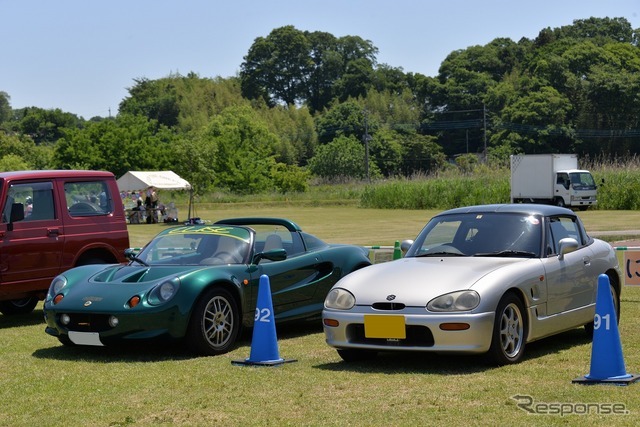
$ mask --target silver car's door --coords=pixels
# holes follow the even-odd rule
[[[548,300],[547,305],[547,314],[552,315],[586,306],[592,303],[595,285],[592,281],[591,262],[593,255],[591,249],[583,244],[578,226],[571,217],[558,217],[551,220],[548,236],[552,239],[550,247],[551,253],[545,261]],[[567,253],[562,258],[558,254],[558,242],[565,237],[575,238],[579,244],[579,248],[573,252]]]

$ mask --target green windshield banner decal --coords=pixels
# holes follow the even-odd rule
[[[204,234],[225,236],[234,238],[248,243],[250,240],[250,232],[244,228],[225,226],[188,226],[184,227],[180,227],[172,229],[166,235],[189,234]]]

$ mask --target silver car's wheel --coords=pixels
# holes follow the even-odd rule
[[[187,336],[190,347],[199,354],[215,355],[228,352],[235,343],[240,329],[239,313],[236,301],[229,292],[221,288],[213,288],[206,292],[197,302],[191,319]]]
[[[521,359],[524,353],[526,341],[526,323],[522,301],[515,295],[509,292],[501,300],[497,308],[493,331],[492,342],[489,352],[490,356],[494,362],[500,365],[515,363]]]

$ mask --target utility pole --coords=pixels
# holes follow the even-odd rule
[[[483,117],[484,137],[484,151],[483,153],[484,159],[485,164],[487,160],[487,134],[486,113],[486,106],[484,102],[483,103]]]
[[[369,141],[372,139],[368,133],[368,118],[367,109],[363,110],[364,118],[365,132],[363,136],[363,140],[365,147],[365,170],[366,174],[367,182],[370,182],[369,159]]]

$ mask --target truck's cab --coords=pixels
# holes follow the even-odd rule
[[[586,170],[571,169],[571,170],[556,171],[556,182],[554,187],[555,201],[556,205],[585,209],[597,203],[597,187],[594,179],[590,172]]]

